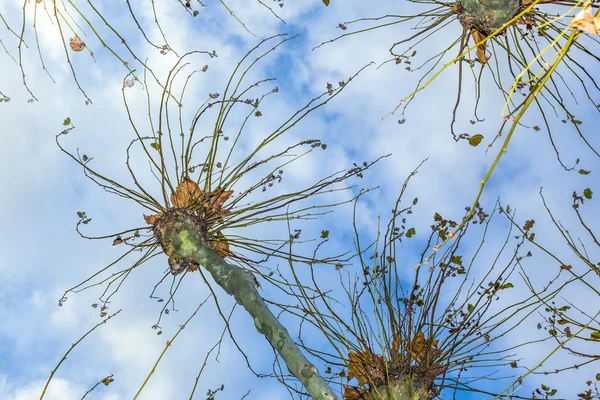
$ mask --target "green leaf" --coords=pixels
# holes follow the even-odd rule
[[[583,123],[581,122],[583,121],[574,119],[572,121],[575,125],[579,125]]]
[[[406,237],[409,238],[413,237],[412,236],[416,234],[416,232],[415,228],[410,228],[406,233]]]
[[[501,290],[512,288],[515,286],[511,283],[506,283],[502,285],[498,288]]]
[[[468,304],[467,307],[468,312],[471,313],[474,311],[474,306],[472,304]]]
[[[415,198],[412,203],[413,205],[417,205],[418,201],[418,198]]]
[[[160,144],[158,142],[154,142],[150,144],[151,147],[158,151],[160,150]]]
[[[330,0],[322,0],[325,5],[325,6],[329,6],[330,2]]]
[[[324,239],[328,238],[329,234],[329,230],[323,230],[321,231],[321,235],[320,237]]]
[[[68,118],[64,119],[63,124],[65,126],[67,126],[71,124],[71,120],[70,117],[66,117]]]
[[[583,170],[585,169],[581,169],[577,172],[579,172],[579,174],[586,175],[590,174],[591,171]]]
[[[589,188],[586,188],[583,192],[584,197],[589,200],[593,199],[592,198],[593,191]]]
[[[411,53],[411,57],[413,57],[417,54],[417,50],[414,50],[412,54]]]
[[[597,373],[595,377],[597,381],[600,381],[600,373]]]
[[[561,307],[557,310],[563,312],[568,310],[572,307],[568,306],[565,306]]]
[[[451,262],[460,266],[462,266],[462,256],[453,256],[451,260]]]
[[[483,135],[479,134],[473,136],[468,139],[469,144],[474,147],[478,146],[482,141],[484,137]]]
[[[134,237],[140,237],[139,229],[138,231],[137,229],[134,233]]]
[[[531,242],[533,242],[535,238],[535,233],[531,233],[528,237],[528,240]]]
[[[595,331],[590,334],[591,339],[595,340],[600,341],[600,331]]]

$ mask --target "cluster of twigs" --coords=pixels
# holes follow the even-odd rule
[[[596,307],[588,307],[598,302],[592,299],[583,304],[579,298],[598,299],[600,295],[598,284],[600,276],[600,265],[593,260],[600,245],[597,239],[594,221],[585,215],[582,209],[585,203],[593,200],[593,191],[587,187],[582,193],[572,192],[572,207],[582,233],[590,240],[574,236],[575,227],[567,228],[557,219],[549,207],[541,190],[540,195],[545,209],[551,221],[571,252],[571,256],[559,256],[554,248],[543,244],[542,239],[536,239],[533,220],[527,221],[521,228],[512,217],[510,221],[530,243],[532,247],[540,251],[548,257],[552,266],[569,279],[578,283],[578,298],[569,298],[573,296],[564,295],[554,301],[544,301],[543,312],[540,312],[541,321],[536,327],[556,344],[555,351],[562,350],[576,359],[573,364],[560,366],[554,369],[544,369],[542,363],[535,368],[530,370],[530,374],[543,375],[554,375],[569,370],[576,370],[584,366],[600,361],[598,346],[600,342],[600,322],[598,318],[600,313]],[[586,387],[577,396],[581,399],[598,399],[597,385],[600,380],[600,375],[584,377],[582,384]],[[539,293],[532,281],[527,283],[532,293]]]
[[[321,44],[317,47],[351,36],[374,30],[416,21],[415,34],[392,44],[390,51],[392,58],[385,62],[406,65],[405,70],[421,75],[413,92],[403,98],[389,115],[402,108],[400,123],[404,123],[406,109],[418,93],[430,86],[446,69],[457,64],[458,74],[457,96],[449,129],[456,141],[463,139],[477,147],[485,137],[481,134],[455,133],[455,125],[462,94],[465,64],[470,68],[475,85],[475,101],[474,118],[468,122],[473,125],[484,120],[478,116],[478,108],[481,97],[484,73],[491,75],[491,79],[505,100],[501,124],[485,151],[490,150],[500,140],[500,147],[487,172],[481,180],[471,209],[455,231],[462,230],[475,215],[485,187],[508,148],[515,132],[525,129],[542,130],[539,125],[527,126],[522,121],[531,105],[538,111],[558,161],[565,170],[587,175],[590,171],[579,167],[579,157],[569,167],[562,159],[553,135],[548,110],[552,110],[557,121],[569,124],[594,157],[600,156],[596,148],[583,132],[583,122],[568,108],[570,103],[581,108],[571,84],[577,82],[593,110],[600,111],[599,87],[587,64],[599,61],[595,48],[599,40],[593,36],[582,36],[582,12],[597,6],[590,1],[552,1],[542,0],[489,3],[492,10],[510,8],[504,19],[490,26],[490,18],[477,19],[471,1],[446,2],[414,0],[410,2],[427,5],[429,10],[403,15],[388,15],[372,18],[362,18],[338,24],[344,33]],[[457,25],[461,25],[461,33],[450,41],[449,45],[435,55],[420,49],[427,46],[427,40],[436,40]],[[418,51],[427,54],[424,63],[414,65]],[[345,32],[357,24],[372,24],[366,27]],[[568,16],[580,8],[584,9],[572,19]],[[595,16],[589,13],[585,18],[593,20],[587,22],[593,25]],[[542,4],[550,11],[542,11],[538,6]],[[469,54],[473,50],[477,50],[474,57]],[[455,51],[459,54],[454,57],[450,55]],[[404,45],[403,51],[397,49]]]
[[[502,342],[536,311],[551,301],[572,279],[557,286],[548,285],[542,290],[518,293],[519,277],[528,278],[520,260],[532,254],[524,254],[522,247],[527,235],[514,236],[513,229],[509,227],[504,240],[498,248],[490,250],[487,243],[492,217],[500,213],[511,213],[498,205],[489,215],[479,208],[478,217],[458,233],[451,245],[442,250],[439,246],[459,224],[436,213],[429,236],[416,266],[410,270],[405,254],[397,246],[412,239],[416,231],[408,226],[407,217],[418,203],[416,199],[402,207],[402,199],[408,183],[407,179],[383,235],[378,233],[374,241],[366,246],[361,244],[364,236],[356,231],[355,242],[360,273],[344,267],[339,269],[339,280],[344,288],[344,293],[324,286],[332,279],[324,279],[313,269],[308,278],[290,263],[298,305],[294,307],[286,306],[285,310],[301,318],[304,329],[302,337],[326,336],[329,344],[328,350],[305,344],[307,351],[327,365],[331,382],[338,382],[344,400],[408,398],[400,395],[403,390],[421,399],[454,396],[464,391],[492,396],[501,395],[491,389],[503,382],[515,382],[518,388],[522,383],[518,354],[519,348],[550,340],[546,338],[523,341],[515,346],[508,346]],[[480,224],[479,241],[469,261],[463,254],[467,232]],[[432,245],[435,250],[433,257],[426,257]],[[512,398],[526,398],[516,394],[511,390]]]
[[[344,261],[344,255],[322,258],[318,260],[298,254],[291,255],[284,249],[285,245],[300,238],[300,230],[286,239],[261,239],[244,235],[244,231],[262,223],[295,220],[308,220],[327,213],[335,206],[350,202],[355,196],[349,191],[346,199],[334,204],[317,202],[315,197],[330,193],[347,191],[352,188],[344,183],[353,177],[359,177],[376,162],[355,164],[349,168],[327,173],[309,186],[284,193],[277,186],[283,179],[284,169],[315,150],[325,151],[327,145],[315,139],[288,145],[268,156],[261,155],[279,141],[307,115],[326,104],[344,90],[345,86],[355,78],[362,69],[335,88],[330,85],[322,94],[312,99],[264,137],[255,148],[240,154],[236,147],[244,143],[244,134],[252,124],[252,119],[260,118],[265,111],[263,101],[279,91],[276,87],[256,96],[257,89],[274,80],[266,79],[250,84],[244,84],[251,68],[290,39],[280,34],[262,41],[245,55],[234,69],[222,93],[210,93],[191,119],[187,133],[184,128],[183,100],[191,79],[207,68],[189,72],[183,81],[180,94],[175,92],[175,81],[185,73],[189,58],[196,54],[214,57],[215,53],[195,52],[183,55],[169,72],[161,93],[157,116],[153,112],[150,86],[146,79],[138,81],[145,89],[147,96],[150,135],[144,136],[128,103],[127,94],[133,85],[128,83],[132,77],[126,76],[122,90],[123,99],[135,137],[127,148],[126,164],[133,186],[121,183],[98,172],[92,165],[94,159],[78,149],[76,153],[67,151],[60,140],[75,129],[70,120],[65,121],[67,128],[57,135],[57,143],[61,150],[81,166],[86,177],[107,192],[133,201],[140,205],[140,220],[145,219],[147,225],[138,226],[105,235],[91,236],[82,231],[93,221],[84,211],[78,212],[77,230],[82,237],[91,240],[107,240],[126,249],[118,259],[66,291],[58,304],[63,305],[69,294],[97,287],[101,288],[100,302],[94,305],[104,317],[115,297],[133,271],[165,251],[156,232],[156,226],[162,215],[173,209],[184,209],[203,220],[202,238],[217,254],[253,273],[258,285],[259,279],[278,286],[282,285],[269,267],[262,265],[274,257],[304,263],[334,265]],[[182,282],[189,273],[199,271],[208,287],[226,326],[223,333],[231,333],[228,326],[231,315],[221,310],[209,280],[196,264],[174,269],[172,265],[153,289],[151,297],[163,302],[155,293],[161,284],[171,280],[168,297],[153,328],[162,333],[160,323],[163,315],[168,313]],[[133,160],[136,149],[147,162],[154,180],[152,185],[143,184],[149,173],[135,169]],[[211,113],[215,113],[210,134],[199,138],[197,132]],[[135,262],[121,269],[114,270],[126,257],[137,252],[142,253]],[[240,122],[231,121],[238,107],[246,109]],[[155,365],[139,392],[156,369]],[[264,49],[265,45],[275,41],[274,46]]]
[[[78,79],[74,58],[85,52],[96,62],[95,56],[96,48],[106,49],[130,74],[134,74],[136,69],[142,69],[153,77],[156,83],[162,84],[147,61],[142,59],[131,44],[139,38],[132,38],[102,10],[102,3],[91,0],[37,0],[23,2],[20,18],[14,17],[14,21],[0,12],[0,18],[10,38],[3,40],[0,35],[0,45],[11,60],[20,70],[23,84],[30,96],[30,102],[38,101],[33,89],[29,87],[25,69],[34,67],[41,68],[52,82],[57,83],[46,64],[40,40],[41,35],[50,35],[49,31],[39,32],[41,24],[48,23],[61,42],[65,59],[69,66],[75,83],[85,99],[86,105],[93,102]],[[130,16],[132,25],[140,35],[139,39],[163,55],[172,53],[179,57],[178,50],[172,47],[167,38],[161,22],[159,6],[164,7],[153,0],[146,2],[138,2],[127,0],[123,6],[122,14]],[[208,5],[198,0],[176,0],[189,16],[196,17],[200,14],[200,10]],[[217,2],[248,32],[257,37],[223,0]],[[25,53],[29,50],[36,51],[40,66],[29,65]],[[262,0],[255,1],[276,18],[285,23],[274,8]],[[141,10],[148,7],[152,10],[153,20],[148,22],[143,18]],[[11,101],[10,97],[0,91],[0,101]],[[278,7],[283,7],[284,0],[273,0]],[[152,39],[154,31],[159,34],[160,40]],[[178,5],[174,0],[169,6],[175,9]]]

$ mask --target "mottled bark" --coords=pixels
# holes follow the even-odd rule
[[[386,386],[380,387],[371,391],[369,400],[429,400],[433,398],[430,394],[429,390],[416,383],[411,379],[407,377],[396,380]]]
[[[290,373],[299,379],[314,400],[333,400],[337,398],[324,380],[319,374],[315,366],[310,363],[293,341],[285,328],[277,319],[269,309],[257,290],[255,281],[252,274],[241,268],[228,263],[205,244],[206,226],[201,219],[182,209],[171,209],[163,214],[155,223],[155,235],[161,243],[164,251],[169,257],[169,264],[173,273],[182,272],[191,265],[199,265],[205,268],[212,276],[215,282],[219,285],[241,305],[245,308],[252,317],[257,330],[264,335],[284,360]]]
[[[459,19],[464,26],[475,29],[487,35],[488,35],[501,28],[503,24],[511,20],[517,14],[522,0],[460,0],[461,9],[458,14]]]

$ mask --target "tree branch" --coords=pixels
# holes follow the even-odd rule
[[[253,318],[255,326],[259,332],[263,334],[284,360],[290,373],[299,379],[314,400],[334,400],[338,399],[318,372],[316,368],[303,354],[291,338],[288,332],[269,309],[257,290],[253,275],[245,270],[227,262],[206,245],[204,240],[206,223],[199,217],[194,215],[183,209],[171,209],[164,213],[156,222],[154,229],[155,234],[169,258],[169,264],[173,273],[179,273],[194,265],[201,265],[210,273],[215,281],[219,285],[241,305],[246,309]]]

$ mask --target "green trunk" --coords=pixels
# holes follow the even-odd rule
[[[380,387],[371,391],[369,400],[429,400],[433,398],[427,389],[420,387],[414,387],[416,386],[411,378],[404,378],[391,382],[389,385]]]
[[[202,266],[212,275],[215,282],[219,285],[241,305],[245,308],[252,317],[257,330],[264,335],[284,360],[290,373],[299,379],[314,400],[337,400],[337,398],[324,380],[319,374],[315,366],[310,363],[290,337],[284,326],[280,324],[257,291],[253,275],[242,268],[229,264],[206,245],[202,239],[206,226],[199,218],[182,209],[173,209],[168,211],[155,223],[155,235],[160,241],[165,252],[169,257],[169,263],[172,271],[184,271],[192,262]]]
[[[469,28],[474,28],[487,35],[488,35],[501,28],[504,24],[512,19],[517,13],[521,4],[521,0],[463,0],[459,2],[463,9],[459,14],[459,19],[463,25]]]

